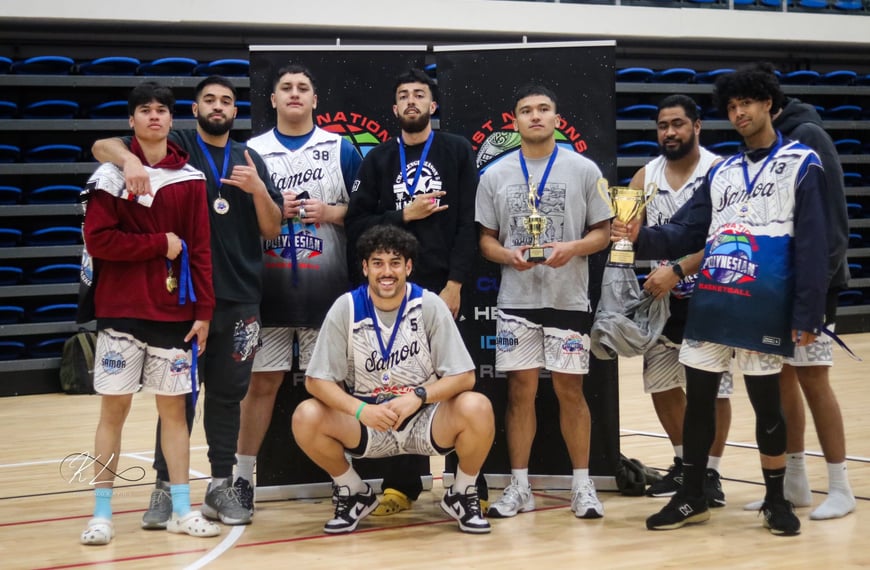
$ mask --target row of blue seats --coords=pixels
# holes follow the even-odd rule
[[[683,83],[694,83],[709,84],[714,82],[721,75],[733,72],[734,68],[722,68],[701,72],[685,67],[675,67],[656,71],[645,67],[629,67],[616,70],[616,81],[621,82]],[[799,70],[785,73],[777,72],[780,82],[787,85],[791,84],[850,85],[870,85],[870,74],[863,74],[850,70],[836,70],[825,73],[821,73],[813,70]]]
[[[617,156],[658,156],[660,148],[657,142],[646,140],[637,140],[620,144],[617,149]],[[870,154],[870,141],[864,143],[860,140],[852,138],[834,139],[834,144],[839,154],[843,155],[850,154]],[[735,154],[739,151],[741,143],[737,141],[723,141],[704,146],[715,153],[724,156],[729,156]]]
[[[80,265],[67,263],[49,263],[27,270],[14,265],[0,265],[0,286],[12,286],[24,283],[35,284],[45,284],[74,283],[78,281],[80,276]]]
[[[798,8],[811,11],[824,11],[828,10],[841,11],[845,13],[857,13],[865,11],[865,6],[862,0],[796,0],[788,0],[787,6],[790,8]],[[733,0],[734,7],[760,7],[781,10],[783,4],[782,0]],[[729,5],[728,0],[686,0],[690,3],[695,4],[716,4]]]
[[[40,322],[55,322],[72,321],[76,319],[77,304],[73,303],[53,303],[51,304],[41,305],[30,309],[17,305],[0,305],[0,324],[6,325],[27,322],[35,323]]]
[[[90,106],[86,111],[77,101],[61,99],[48,99],[29,103],[20,108],[18,104],[12,101],[0,100],[0,119],[13,119],[17,118],[32,119],[46,118],[51,119],[73,119],[81,116],[94,119],[115,118],[125,118],[129,116],[127,100],[113,100]],[[181,99],[176,101],[173,111],[175,118],[192,118],[192,100]],[[237,118],[250,118],[250,101],[237,101],[238,113]]]
[[[36,246],[76,245],[82,243],[81,226],[49,226],[26,232],[16,228],[0,227],[0,247],[13,247],[21,245]]]
[[[855,120],[870,119],[870,109],[854,104],[845,104],[827,108],[819,105],[814,105],[818,113],[823,119],[832,121],[843,120]],[[617,109],[617,119],[657,120],[657,105],[643,103],[623,106]],[[714,107],[703,108],[699,106],[698,111],[700,116],[705,119],[726,119],[727,117],[722,116],[718,109]]]
[[[56,337],[53,338],[35,341],[26,344],[22,341],[0,340],[0,361],[11,361],[26,358],[61,358],[63,346],[68,337]]]
[[[15,61],[7,57],[0,56],[0,74],[6,73],[34,75],[67,75],[71,74],[92,75],[107,75],[130,76],[134,75],[155,76],[206,76],[215,74],[226,76],[247,76],[249,72],[249,61],[242,59],[220,59],[204,63],[188,57],[166,57],[143,63],[138,58],[122,56],[103,57],[79,63],[69,57],[57,55],[43,55]]]
[[[0,144],[0,164],[5,163],[12,163],[20,161],[34,163],[77,162],[83,155],[83,149],[81,146],[68,144],[52,144],[42,145],[24,150],[15,145]]]
[[[0,185],[0,205],[33,204],[72,204],[77,202],[82,188],[74,185],[60,184],[54,184],[37,187],[29,191],[25,191],[18,187],[6,185]]]

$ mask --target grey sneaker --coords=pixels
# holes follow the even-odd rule
[[[227,479],[222,485],[210,488],[207,492],[201,510],[204,516],[213,520],[218,520],[228,525],[240,525],[251,524],[251,514],[241,503],[237,490]]]
[[[250,515],[253,516],[254,512],[254,489],[250,482],[246,479],[241,477],[237,477],[233,485],[235,488],[238,495],[240,504],[249,511]]]
[[[572,491],[572,510],[577,518],[581,518],[590,519],[603,517],[604,509],[597,496],[594,483],[590,478],[587,481]]]
[[[487,513],[489,517],[498,518],[505,518],[512,517],[520,513],[532,511],[535,509],[535,500],[531,490],[530,486],[523,488],[515,478],[511,476],[511,483],[504,489],[503,494],[496,502],[491,504]]]
[[[163,481],[157,480],[153,491],[150,498],[149,508],[143,515],[141,522],[141,528],[151,530],[162,530],[167,528],[167,525],[172,515],[172,501],[169,489],[169,484]]]

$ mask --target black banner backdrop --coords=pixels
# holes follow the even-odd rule
[[[608,180],[616,180],[615,86],[614,82],[615,44],[610,41],[464,46],[438,46],[434,48],[440,92],[441,129],[468,137],[477,153],[478,167],[482,171],[508,153],[516,151],[520,143],[519,135],[513,129],[514,92],[527,83],[543,83],[555,92],[562,121],[556,133],[557,142],[562,148],[582,153],[597,163]],[[507,485],[510,471],[504,427],[507,388],[505,376],[494,368],[495,310],[500,271],[494,264],[481,260],[471,287],[464,287],[464,302],[469,320],[464,328],[467,344],[477,365],[477,389],[490,396],[496,413],[496,440],[484,466],[489,484],[500,488]],[[590,472],[599,489],[615,489],[614,473],[619,459],[618,369],[616,361],[597,361],[593,356],[584,387],[592,418]],[[570,488],[571,464],[559,428],[559,408],[546,370],[542,375],[536,402],[538,425],[529,465],[532,483],[537,488]],[[605,258],[603,254],[590,257],[590,292],[593,302],[597,304]],[[456,459],[450,455],[445,472],[455,471]]]
[[[276,118],[270,100],[276,73],[282,67],[291,63],[306,66],[315,76],[318,102],[315,112],[315,124],[326,130],[340,134],[353,143],[363,155],[398,131],[397,122],[392,110],[394,78],[410,68],[424,68],[427,46],[415,45],[392,45],[388,46],[250,46],[250,88],[252,112],[252,133],[257,135],[275,126]],[[258,501],[329,495],[331,491],[331,479],[299,449],[292,436],[290,419],[297,404],[309,396],[304,387],[304,377],[294,363],[294,369],[286,376],[277,398],[271,424],[258,455],[256,484]],[[367,479],[380,478],[376,462],[369,465],[364,461],[354,461],[362,476]]]

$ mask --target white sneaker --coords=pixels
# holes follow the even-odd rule
[[[535,510],[535,501],[530,486],[522,487],[514,477],[512,477],[509,486],[505,488],[503,494],[495,503],[491,504],[487,513],[489,517],[502,518],[512,517],[522,512],[529,512]]]
[[[588,479],[572,491],[572,510],[577,518],[591,519],[603,517],[604,511],[603,506],[598,499],[596,493],[593,481]]]

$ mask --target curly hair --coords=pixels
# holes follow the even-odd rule
[[[363,233],[357,241],[356,248],[360,260],[368,260],[371,255],[377,252],[393,253],[403,257],[407,260],[416,258],[419,243],[413,234],[396,226],[390,225],[379,225],[370,228]]]
[[[728,113],[729,100],[746,98],[761,101],[771,100],[772,104],[771,109],[778,109],[782,107],[785,97],[780,87],[779,82],[775,75],[757,66],[749,66],[719,77],[715,82],[713,96],[714,103],[718,109],[726,117]]]

